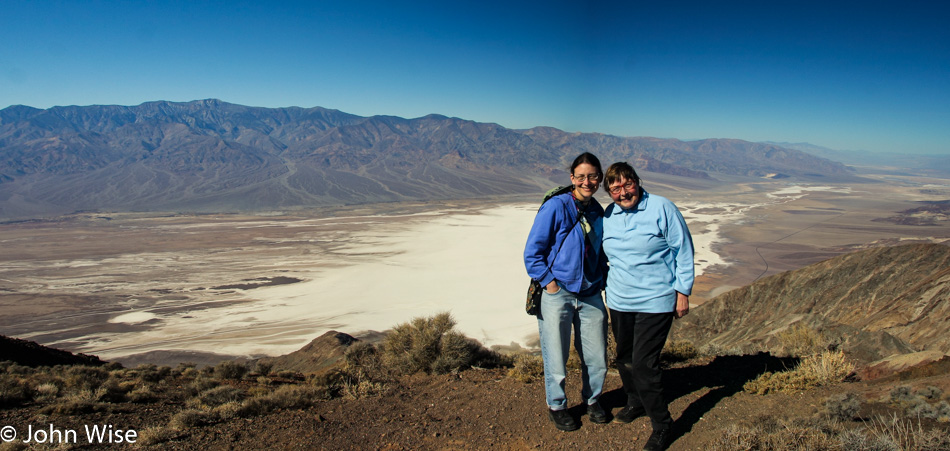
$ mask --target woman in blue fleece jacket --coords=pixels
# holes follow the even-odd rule
[[[609,167],[605,177],[605,187],[614,203],[607,207],[604,220],[604,250],[610,264],[606,290],[606,303],[610,311],[611,324],[617,345],[616,361],[627,398],[626,406],[615,416],[615,421],[627,423],[646,413],[651,419],[653,431],[644,450],[663,450],[669,445],[673,421],[662,393],[659,357],[674,319],[687,315],[689,308],[688,300],[694,279],[693,247],[690,233],[681,214],[673,203],[662,197],[644,191],[634,169],[628,163],[615,163]]]
[[[568,414],[565,390],[566,362],[568,357],[572,327],[575,335],[575,346],[581,359],[582,377],[582,394],[590,420],[595,423],[605,423],[610,420],[598,401],[601,394],[606,373],[606,342],[607,312],[601,295],[606,275],[605,258],[601,249],[603,210],[593,195],[599,187],[603,174],[599,160],[589,152],[576,157],[571,167],[572,192],[554,196],[540,207],[529,235],[524,252],[524,261],[529,276],[545,286],[538,319],[545,378],[546,400],[550,419],[559,430],[569,431],[577,429],[579,424]]]

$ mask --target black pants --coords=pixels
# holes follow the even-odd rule
[[[670,330],[673,319],[673,313],[650,313],[622,312],[610,309],[610,318],[616,343],[617,365],[627,397],[627,406],[637,409],[642,408],[650,418],[654,429],[660,429],[672,426],[672,419],[662,392],[660,356]]]

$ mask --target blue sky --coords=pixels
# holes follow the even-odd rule
[[[569,131],[686,139],[735,138],[753,141],[807,142],[836,149],[950,154],[950,2],[936,1],[661,1],[591,2],[531,1],[424,1],[410,2],[341,0],[334,2],[0,1],[0,108],[17,103],[45,109],[54,105],[135,104],[156,100],[184,101],[213,98],[239,104],[270,107],[320,106],[365,116],[383,114],[410,118],[436,113],[516,128],[550,126]]]

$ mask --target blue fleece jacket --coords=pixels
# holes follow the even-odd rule
[[[694,282],[693,244],[685,221],[675,205],[665,198],[642,191],[641,198],[637,205],[629,210],[624,210],[614,203],[607,207],[603,223],[604,231],[603,248],[609,262],[609,271],[607,276],[606,303],[610,309],[626,312],[663,313],[675,311],[676,291],[689,296]]]
[[[551,198],[541,206],[536,216],[528,237],[524,252],[525,267],[529,276],[544,285],[555,279],[570,292],[579,293],[583,290],[584,268],[584,234],[580,222],[575,223],[578,213],[572,193],[565,193]],[[599,257],[600,267],[604,266],[601,246],[603,234],[603,207],[593,198],[587,208],[587,218],[591,228],[589,240],[593,249],[589,250]]]

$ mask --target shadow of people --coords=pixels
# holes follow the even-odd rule
[[[763,373],[786,370],[796,366],[800,359],[791,357],[781,358],[764,352],[752,355],[718,356],[706,364],[663,369],[664,398],[669,402],[704,388],[710,389],[703,396],[692,402],[674,422],[674,434],[673,441],[689,432],[698,421],[722,400],[742,391],[745,383],[755,379]],[[600,399],[605,408],[623,407],[626,403],[626,395],[621,387],[604,393]]]
[[[711,362],[705,365],[689,366],[664,370],[663,376],[664,384],[664,395],[668,402],[703,388],[710,388],[708,392],[690,404],[675,421],[674,440],[689,432],[696,423],[722,400],[742,391],[745,384],[755,379],[765,372],[776,372],[794,368],[800,359],[793,357],[777,357],[765,352],[752,355],[718,356]]]

